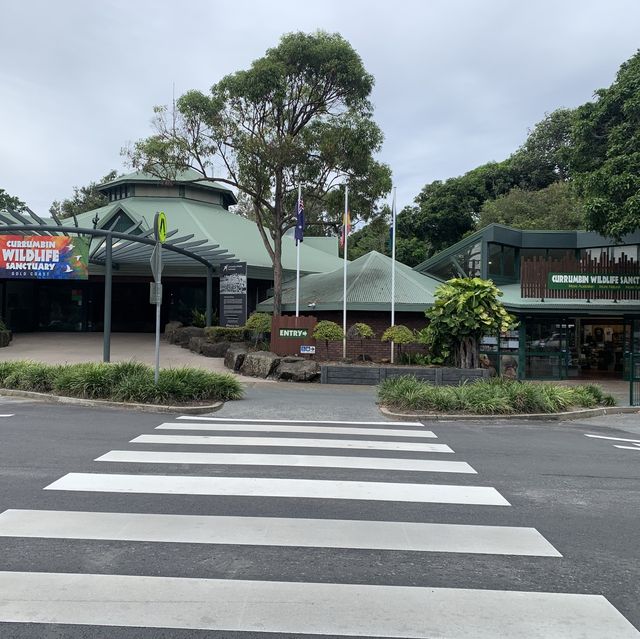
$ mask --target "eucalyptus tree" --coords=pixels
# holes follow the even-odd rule
[[[367,219],[375,212],[375,202],[391,189],[390,168],[374,159],[383,142],[382,132],[373,120],[373,109],[369,98],[375,82],[351,45],[341,35],[322,32],[307,34],[299,32],[285,35],[277,46],[270,49],[247,69],[228,75],[212,86],[209,94],[193,89],[178,99],[174,108],[155,107],[154,134],[125,150],[132,166],[169,180],[185,169],[196,169],[200,179],[216,181],[233,187],[250,198],[252,213],[273,264],[274,282],[274,314],[280,314],[282,282],[282,240],[285,233],[296,224],[297,185],[304,184],[304,199],[307,222],[336,228],[342,215],[342,185],[348,182],[353,219]]]

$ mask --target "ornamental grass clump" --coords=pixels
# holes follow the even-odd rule
[[[107,363],[91,363],[52,365],[28,361],[0,362],[0,387],[30,391],[49,392],[67,396],[128,402],[181,404],[191,402],[239,400],[243,393],[241,383],[234,376],[192,368],[161,369],[158,384],[154,384],[154,372],[152,368],[137,362]]]
[[[457,386],[436,386],[419,380],[412,376],[402,376],[385,380],[378,388],[378,398],[380,403],[386,406],[402,410],[464,413],[479,415],[490,415],[556,413],[576,408],[589,408],[615,405],[615,399],[603,391],[599,386],[591,384],[585,385],[567,386],[549,383],[524,382],[499,378],[467,383]]]

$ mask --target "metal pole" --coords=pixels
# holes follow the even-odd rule
[[[110,234],[106,236],[105,245],[105,263],[104,286],[104,310],[103,333],[103,362],[107,363],[110,362],[111,319],[112,301],[112,237]]]
[[[207,327],[211,326],[212,322],[212,287],[213,271],[212,267],[207,267],[206,286],[206,308],[205,313],[206,319],[205,323]]]
[[[348,237],[349,224],[350,220],[348,218],[348,185],[345,185],[345,206],[343,222],[344,241],[343,254],[343,336],[343,358],[346,359],[347,353],[346,333],[347,331],[347,259]]]
[[[155,347],[155,366],[154,381],[157,386],[159,379],[160,357],[160,335],[161,313],[161,298],[156,304],[156,324]],[[162,246],[159,241],[157,245],[158,251],[158,258],[157,281],[159,285],[161,283],[162,263]]]
[[[396,260],[395,262],[396,248],[396,186],[393,190],[392,213],[392,228],[393,232],[392,239],[391,291],[391,326],[395,326],[395,268]],[[391,340],[391,350],[390,359],[391,363],[394,363],[394,342]]]
[[[295,316],[299,318],[299,307],[300,285],[300,242],[296,239],[296,309]],[[301,184],[299,184],[298,189],[297,209],[296,214],[297,218],[299,216],[301,195]]]

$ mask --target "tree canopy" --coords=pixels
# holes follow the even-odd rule
[[[59,201],[54,201],[50,208],[50,212],[60,218],[66,218],[108,205],[108,198],[98,190],[98,186],[107,182],[111,182],[117,178],[118,174],[116,170],[112,170],[100,180],[96,182],[90,182],[87,186],[77,187],[73,187],[73,195],[69,198]]]
[[[543,189],[532,191],[522,189],[517,187],[493,200],[487,200],[482,206],[477,226],[481,229],[491,223],[497,223],[521,229],[561,230],[580,229],[585,227],[584,213],[582,202],[574,193],[569,183],[565,182],[556,182]]]
[[[0,210],[6,209],[10,211],[20,212],[26,209],[26,204],[16,196],[12,196],[8,193],[4,189],[0,188]]]
[[[596,99],[578,108],[573,134],[574,142],[571,154],[571,165],[576,191],[584,200],[586,217],[589,228],[619,240],[623,235],[634,231],[640,227],[640,51],[621,66],[613,83],[609,88],[596,91]]]
[[[295,225],[295,207],[298,185],[303,184],[306,222],[337,226],[343,210],[343,183],[349,183],[352,218],[368,219],[375,211],[375,202],[391,188],[390,169],[373,158],[383,142],[382,133],[372,118],[372,107],[369,99],[374,80],[351,45],[340,35],[320,31],[312,34],[290,33],[247,69],[227,76],[212,86],[209,94],[194,90],[186,93],[177,101],[175,113],[158,106],[155,111],[155,134],[126,151],[133,166],[167,179],[173,179],[178,171],[188,168],[198,171],[202,179],[216,180],[233,186],[250,198],[255,220],[274,267],[274,313],[279,315],[281,307],[282,273],[281,259],[283,234]]]

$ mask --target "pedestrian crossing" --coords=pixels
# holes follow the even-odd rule
[[[0,571],[0,623],[56,624],[251,633],[257,632],[345,637],[383,637],[465,639],[497,639],[511,637],[574,639],[640,639],[640,634],[606,598],[592,594],[409,585],[388,582],[364,583],[357,573],[345,570],[331,578],[314,579],[300,566],[299,580],[278,578],[279,566],[292,552],[320,550],[327,553],[361,552],[393,572],[395,556],[411,560],[424,581],[428,581],[430,556],[450,557],[460,563],[474,557],[560,562],[562,553],[534,527],[503,525],[500,513],[516,509],[496,487],[483,485],[481,475],[433,432],[414,422],[309,421],[180,416],[130,440],[129,445],[95,457],[92,472],[70,472],[43,487],[49,495],[87,495],[92,510],[12,509],[0,513],[0,538],[36,539],[77,543],[172,545],[174,554],[186,560],[200,546],[272,550],[265,579],[209,578],[164,574],[112,574],[104,572]],[[471,519],[490,508],[491,524],[446,522],[446,513],[468,513]],[[120,494],[121,510],[108,510],[101,500]],[[180,513],[177,499],[188,500],[198,514]],[[272,516],[265,505],[277,503],[287,516]],[[408,507],[420,521],[403,520]],[[151,500],[143,513],[139,495]],[[222,513],[222,504],[235,512]],[[172,507],[162,507],[171,498]]]

